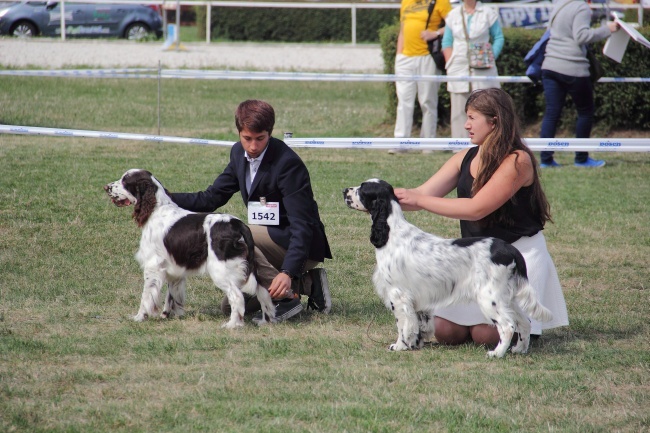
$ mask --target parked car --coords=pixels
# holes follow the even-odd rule
[[[143,5],[119,4],[91,4],[66,2],[64,8],[66,37],[116,37],[137,40],[150,35],[155,35],[158,39],[162,34],[162,20],[159,14],[151,8]],[[0,3],[0,35],[10,35],[20,37],[31,37],[39,35],[52,37],[61,36],[61,12],[60,3],[48,1],[18,1]]]

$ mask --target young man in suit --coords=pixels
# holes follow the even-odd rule
[[[224,205],[236,192],[240,192],[243,200],[248,209],[248,221],[256,246],[255,257],[260,284],[268,289],[276,307],[276,320],[282,321],[294,316],[303,309],[299,294],[305,294],[309,297],[308,306],[327,314],[332,306],[325,270],[316,266],[326,258],[332,258],[330,249],[312,189],[308,170],[298,155],[284,142],[271,136],[275,121],[275,114],[271,104],[257,100],[246,100],[239,105],[235,114],[235,121],[240,140],[231,149],[230,160],[225,169],[205,191],[193,193],[171,193],[172,200],[182,208],[196,212],[212,212]],[[261,310],[256,298],[246,298],[246,314]],[[226,297],[222,304],[222,311],[228,315],[230,308]]]

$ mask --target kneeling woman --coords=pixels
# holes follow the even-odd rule
[[[540,183],[537,162],[532,152],[522,141],[512,99],[501,89],[492,88],[471,92],[465,107],[467,118],[465,127],[474,146],[455,154],[426,182],[414,189],[396,189],[395,193],[404,210],[425,210],[446,217],[460,219],[461,237],[488,236],[503,239],[519,249],[526,261],[529,279],[541,303],[553,313],[553,320],[543,324],[532,319],[532,336],[541,334],[542,330],[569,325],[565,301],[554,264],[548,252],[542,231],[546,222],[551,221],[550,208]],[[476,303],[436,309],[435,336],[438,342],[445,344],[460,344],[472,341],[490,346],[498,343],[499,335],[495,327],[483,316]],[[458,198],[445,198],[455,188]]]

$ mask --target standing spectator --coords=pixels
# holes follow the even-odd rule
[[[545,56],[542,66],[542,81],[546,106],[541,128],[541,138],[554,138],[567,94],[571,96],[578,114],[575,130],[576,138],[590,138],[595,108],[592,82],[590,78],[586,44],[605,39],[618,29],[618,25],[611,21],[598,28],[591,29],[591,8],[582,0],[559,0],[554,3],[554,9],[550,17],[550,37],[546,47]],[[603,167],[606,161],[590,159],[588,152],[575,152],[574,165],[578,167]],[[541,168],[550,168],[561,166],[553,159],[554,152],[544,150],[541,154]]]
[[[241,103],[235,113],[235,123],[239,133],[240,141],[234,144],[230,153],[230,161],[223,171],[205,191],[193,193],[171,193],[172,200],[181,208],[196,212],[211,212],[226,204],[236,192],[240,192],[245,205],[250,209],[265,205],[278,211],[264,210],[263,217],[252,222],[249,211],[249,224],[255,243],[255,259],[260,284],[268,289],[276,307],[276,319],[281,322],[298,314],[303,308],[300,301],[300,294],[309,295],[308,306],[325,313],[330,312],[331,300],[325,270],[316,266],[326,258],[332,258],[324,228],[313,193],[308,170],[298,155],[282,141],[271,136],[275,121],[274,107],[263,101],[249,100]],[[245,312],[249,314],[261,310],[257,297],[246,297]],[[228,299],[224,298],[221,310],[227,315],[231,314]]]
[[[445,27],[439,28],[441,24],[451,9],[450,0],[436,0],[427,28],[429,0],[402,0],[400,12],[400,29],[397,42],[395,65],[395,75],[441,75],[441,71],[436,66],[428,50],[427,41],[442,37],[445,31]],[[416,94],[422,111],[422,125],[419,137],[435,138],[438,120],[438,90],[440,86],[440,82],[424,81],[395,81],[398,102],[394,134],[396,138],[411,137]]]
[[[491,42],[495,60],[497,59],[503,47],[504,39],[497,11],[493,8],[488,7],[476,0],[464,0],[462,4],[453,9],[449,14],[446,20],[447,31],[443,34],[442,47],[446,61],[447,76],[498,76],[498,71],[496,65],[488,69],[478,69],[470,68],[468,57],[470,43],[480,43]],[[465,104],[472,90],[488,88],[499,88],[500,84],[496,81],[464,82],[447,82],[447,89],[450,95],[451,109],[451,135],[455,138],[467,138],[468,134],[464,127],[466,118],[465,113]]]

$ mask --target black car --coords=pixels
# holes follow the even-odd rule
[[[93,4],[66,2],[64,8],[66,37],[116,37],[134,40],[140,39],[149,35],[155,35],[158,39],[162,34],[162,20],[159,14],[151,8],[143,5],[119,4]],[[48,1],[21,1],[17,2],[0,2],[0,35],[10,35],[20,37],[31,37],[39,35],[53,37],[61,36],[61,10],[60,3]]]

